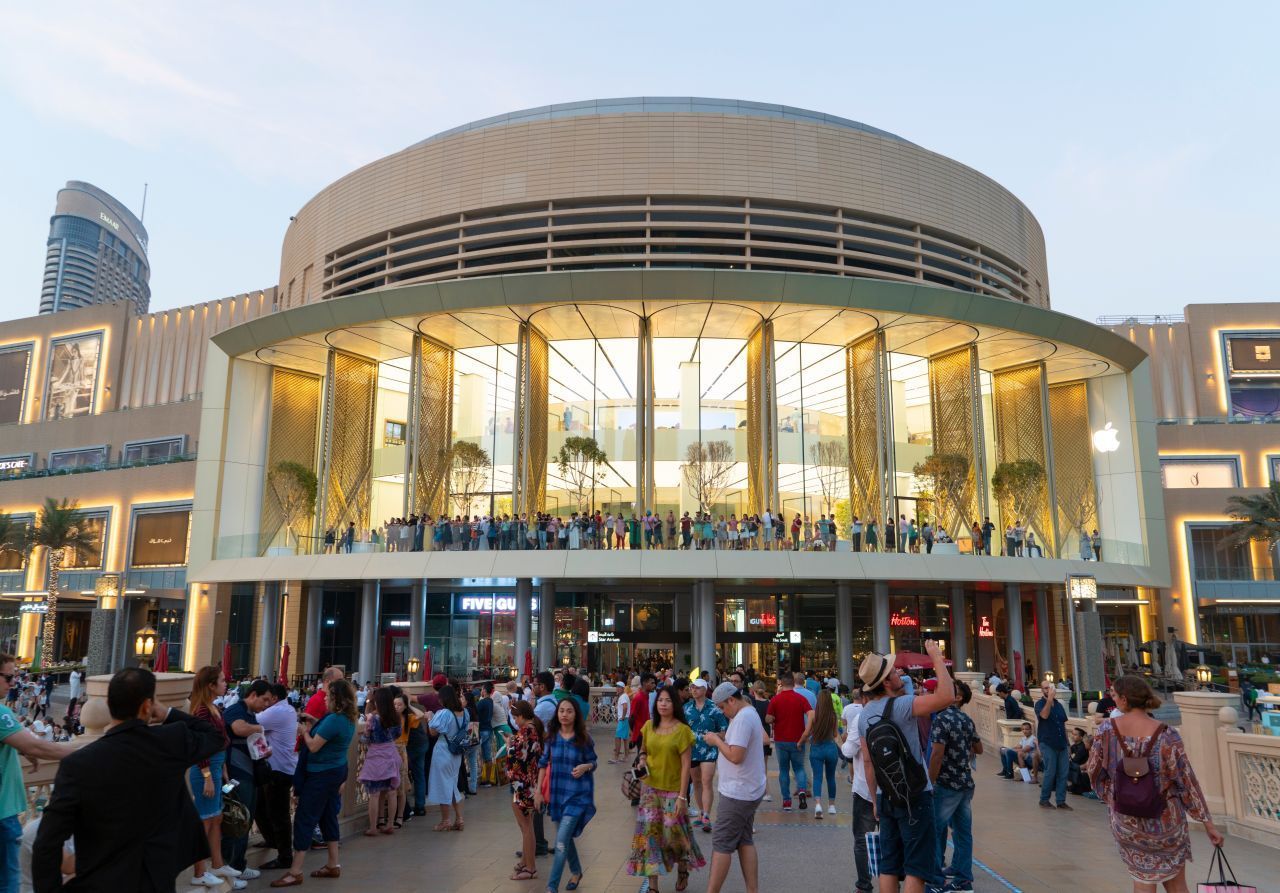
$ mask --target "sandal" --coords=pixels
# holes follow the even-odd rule
[[[304,880],[302,874],[296,874],[290,871],[279,878],[271,882],[270,887],[275,888],[281,888],[302,885]]]
[[[686,870],[679,870],[677,876],[676,891],[683,891],[687,889],[689,877],[689,872]]]
[[[434,826],[433,830],[437,832],[446,832],[452,830],[452,823],[447,821],[443,821],[438,823]]]
[[[379,836],[379,831],[374,828],[369,828],[371,829],[367,829],[363,832],[363,836],[370,837],[375,837]]]
[[[341,866],[329,866],[327,865],[310,873],[312,878],[339,878],[341,874]]]
[[[401,818],[397,817],[393,824],[394,829],[398,830],[403,828],[403,822]]]
[[[522,866],[510,876],[511,880],[521,881],[530,880],[536,878],[536,870],[530,870]]]
[[[450,830],[461,832],[464,830],[465,825],[463,820],[457,820],[451,826]]]

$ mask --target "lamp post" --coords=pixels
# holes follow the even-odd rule
[[[1213,675],[1211,668],[1203,663],[1196,667],[1194,672],[1196,681],[1200,690],[1207,690],[1211,688]]]
[[[1052,672],[1045,672],[1043,679],[1044,681],[1050,684],[1055,684],[1055,674]]]
[[[415,657],[412,657],[407,660],[406,668],[409,679],[409,681],[418,681],[416,678],[420,668],[420,663],[419,659]]]
[[[1097,599],[1097,582],[1095,577],[1088,575],[1079,575],[1073,574],[1066,577],[1065,593],[1067,600],[1070,641],[1074,682],[1072,691],[1078,715],[1082,715],[1083,704],[1082,685],[1074,624],[1075,612],[1075,605],[1078,600]]]
[[[156,630],[147,624],[135,633],[135,653],[140,665],[149,669],[154,658],[156,643]]]

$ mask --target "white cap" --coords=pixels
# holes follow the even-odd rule
[[[700,687],[706,690],[709,686],[706,680],[699,677],[691,681],[691,685],[696,687]]]

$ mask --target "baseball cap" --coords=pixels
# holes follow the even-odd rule
[[[739,689],[731,682],[726,682],[719,683],[712,693],[711,698],[714,704],[719,705],[732,698],[740,695]]]
[[[923,684],[926,691],[931,692],[935,691],[938,683],[936,678],[932,678],[925,680]]]
[[[864,690],[869,691],[882,685],[894,668],[894,658],[892,654],[886,655],[872,652],[865,657],[859,666],[858,674],[863,684]]]
[[[695,687],[699,687],[705,689],[709,687],[708,683],[705,679],[699,678],[695,678],[690,684]]]
[[[838,678],[833,677],[826,679],[826,687],[834,691],[838,689],[840,682]]]
[[[431,683],[434,688],[439,689],[448,684],[447,677],[442,673],[433,675]]]

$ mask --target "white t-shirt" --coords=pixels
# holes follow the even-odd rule
[[[504,692],[495,690],[491,698],[493,705],[492,726],[498,726],[508,724],[509,712],[510,696]]]
[[[1033,751],[1037,748],[1037,741],[1036,736],[1032,735],[1030,736],[1022,737],[1019,743],[1020,749],[1026,750],[1028,748]]]
[[[40,824],[42,818],[38,817],[24,825],[20,843],[19,857],[20,869],[20,893],[32,893],[34,886],[32,871],[33,848]],[[64,843],[64,852],[75,853],[74,837],[70,837]]]
[[[730,722],[725,737],[725,744],[744,748],[745,756],[741,763],[735,764],[728,760],[721,751],[717,759],[718,790],[721,796],[744,801],[753,802],[762,798],[766,789],[766,777],[763,744],[763,729],[758,712],[750,704],[744,704]]]
[[[846,731],[846,738],[842,748],[842,753],[845,758],[850,760],[853,770],[853,778],[852,791],[866,801],[871,800],[867,784],[861,750],[862,740],[858,728],[858,720],[864,708],[860,703],[854,703],[845,707],[842,716]]]

